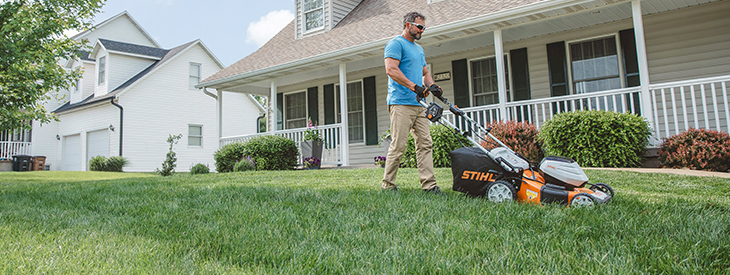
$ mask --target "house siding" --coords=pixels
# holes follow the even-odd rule
[[[148,46],[153,47],[157,47],[153,41],[152,41],[143,34],[127,16],[122,16],[89,33],[83,37],[88,40],[92,47],[98,38],[100,38],[117,41],[122,41],[128,43]]]
[[[153,64],[156,60],[151,59],[122,55],[113,53],[109,53],[109,62],[114,64],[114,66],[107,69],[107,75],[109,91],[112,91],[143,70]]]
[[[360,4],[361,0],[332,0],[332,22],[333,20],[332,26],[334,27],[356,7]]]

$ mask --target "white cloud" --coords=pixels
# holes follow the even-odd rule
[[[246,43],[254,43],[258,48],[264,44],[294,19],[294,14],[288,10],[280,10],[278,11],[273,11],[262,17],[257,21],[250,23],[247,30],[247,36]]]

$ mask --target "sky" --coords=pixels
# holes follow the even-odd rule
[[[199,39],[208,47],[225,66],[229,66],[248,55],[252,53],[294,19],[294,0],[225,0],[107,0],[106,4],[93,20],[95,25],[126,10],[163,48],[168,49]]]

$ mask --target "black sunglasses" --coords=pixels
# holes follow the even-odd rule
[[[425,30],[426,27],[422,25],[412,22],[406,22],[416,26],[418,29],[422,31]]]

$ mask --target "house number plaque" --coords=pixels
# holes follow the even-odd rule
[[[435,82],[447,80],[450,80],[451,76],[451,73],[449,72],[440,72],[442,73],[437,73],[433,75],[433,78]]]

